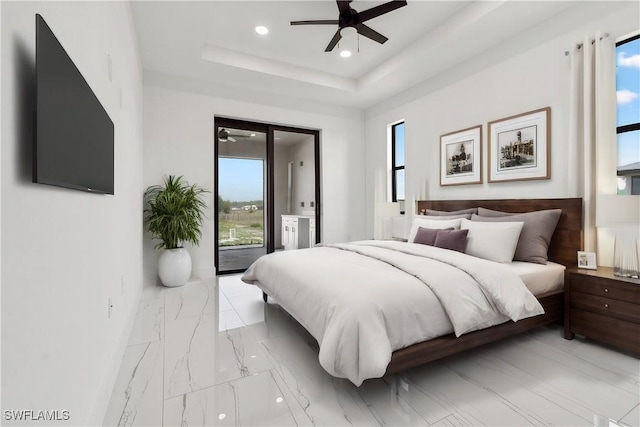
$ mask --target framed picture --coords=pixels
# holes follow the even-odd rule
[[[481,162],[482,125],[478,126],[441,135],[440,140],[441,144],[440,151],[441,160],[440,167],[440,186],[482,183]]]
[[[595,252],[588,252],[578,251],[577,254],[578,264],[578,268],[585,269],[589,269],[596,270],[597,268],[596,260],[596,256]]]
[[[488,123],[489,146],[489,182],[498,182],[543,179],[550,179],[550,107],[528,112],[494,121]]]

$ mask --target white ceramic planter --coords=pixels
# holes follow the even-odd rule
[[[191,258],[188,251],[184,248],[176,248],[174,249],[165,249],[160,255],[159,260],[158,271],[160,279],[163,285],[169,287],[176,287],[185,285],[190,277],[192,266]]]

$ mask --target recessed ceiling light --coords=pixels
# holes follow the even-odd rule
[[[256,33],[257,33],[260,35],[265,35],[269,33],[269,29],[267,27],[263,26],[257,26],[255,29]]]
[[[254,133],[252,133],[251,132],[250,137],[254,137],[257,135]],[[254,356],[253,356],[251,357],[256,357]]]
[[[343,51],[341,51],[340,54],[341,57],[346,58],[350,57],[352,55],[351,51],[345,50]]]

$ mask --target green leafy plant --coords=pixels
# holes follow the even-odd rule
[[[170,175],[164,179],[164,185],[157,185],[151,186],[144,192],[145,210],[145,223],[153,238],[162,241],[156,245],[156,249],[161,248],[172,249],[181,247],[183,242],[189,242],[197,246],[201,237],[201,232],[206,204],[201,196],[208,191],[196,185],[190,185],[184,181],[182,176],[175,177]]]

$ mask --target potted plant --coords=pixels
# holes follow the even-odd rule
[[[148,187],[144,194],[145,210],[145,224],[153,239],[160,239],[155,249],[164,249],[159,258],[158,273],[163,285],[171,287],[184,285],[190,277],[192,263],[188,251],[181,245],[186,241],[198,246],[201,236],[201,229],[206,205],[201,195],[209,191],[194,185],[190,185],[184,181],[182,176],[177,177],[170,175],[164,179],[164,185],[156,185]]]

